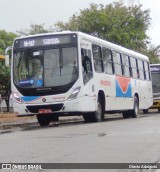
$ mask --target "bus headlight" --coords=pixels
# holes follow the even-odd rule
[[[67,100],[70,100],[75,99],[80,91],[81,87],[78,87],[74,89],[70,96],[69,96]]]
[[[13,93],[13,96],[17,103],[22,103],[20,104],[24,103],[22,99],[15,93]]]

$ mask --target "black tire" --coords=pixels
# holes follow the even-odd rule
[[[148,109],[143,109],[143,113],[146,114],[148,113]]]
[[[101,122],[103,120],[104,116],[103,111],[102,104],[99,97],[98,96],[97,105],[97,110],[92,114],[93,118],[93,122]]]
[[[41,114],[39,114],[38,116],[37,114],[37,119],[41,127],[42,126],[48,126],[51,121],[50,117],[46,114],[45,115]]]
[[[160,113],[160,108],[158,108],[158,112]]]
[[[130,114],[131,118],[137,118],[139,115],[138,111],[139,113],[139,102],[137,96],[135,96],[134,99],[134,106],[133,110],[130,111]]]
[[[130,115],[128,111],[126,111],[122,113],[124,119],[126,119],[130,118]]]
[[[85,113],[87,114],[83,114],[83,119],[84,117],[85,122],[93,122],[93,118],[91,113]]]
[[[51,121],[59,121],[59,116],[57,115],[51,115]]]

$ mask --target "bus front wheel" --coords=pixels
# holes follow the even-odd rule
[[[102,105],[100,98],[99,96],[97,102],[97,107],[96,111],[92,114],[93,118],[93,122],[101,122],[102,121],[104,117]]]
[[[122,113],[124,119],[126,119],[130,118],[130,113],[127,111],[126,111]]]
[[[102,121],[104,117],[102,104],[100,100],[100,98],[98,98],[97,103],[97,108],[95,112],[84,114],[83,117],[86,122],[101,122]]]
[[[41,127],[42,126],[48,126],[51,121],[49,116],[46,114],[47,115],[42,114],[38,114],[40,115],[37,115],[37,119]]]

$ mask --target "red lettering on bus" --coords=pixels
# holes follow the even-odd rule
[[[106,80],[100,80],[100,84],[104,86],[111,86],[111,82]]]

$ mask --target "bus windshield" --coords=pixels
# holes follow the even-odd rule
[[[13,70],[14,76],[13,80],[15,84],[19,87],[24,88],[29,88],[50,87],[63,86],[73,82],[77,80],[78,76],[77,54],[77,47],[72,46],[68,47],[57,47],[49,49],[41,49],[39,48],[35,49],[34,47],[30,47],[26,49],[18,49],[14,50],[13,59]]]

